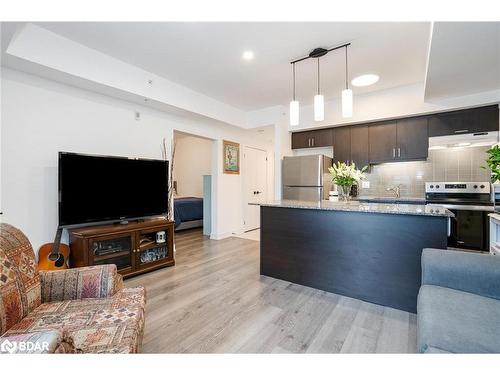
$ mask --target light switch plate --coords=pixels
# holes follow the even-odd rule
[[[370,188],[370,182],[368,181],[362,181],[362,188]]]

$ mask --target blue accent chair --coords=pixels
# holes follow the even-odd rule
[[[417,349],[423,353],[500,353],[500,256],[449,250],[429,249],[424,249],[422,255],[422,285],[419,291],[417,307]]]

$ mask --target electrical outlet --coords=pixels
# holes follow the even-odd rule
[[[362,181],[362,188],[368,189],[369,187],[370,189],[370,182],[368,181]]]

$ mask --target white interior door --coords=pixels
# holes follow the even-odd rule
[[[260,206],[250,205],[249,203],[266,201],[267,197],[267,155],[265,151],[248,147],[244,147],[244,163],[245,167],[244,174],[244,193],[246,200],[244,210],[245,215],[244,222],[245,220],[244,228],[246,232],[260,227]]]

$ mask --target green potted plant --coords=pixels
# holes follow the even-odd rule
[[[357,169],[355,163],[347,164],[343,162],[338,162],[328,169],[331,175],[332,182],[338,187],[339,191],[339,196],[345,201],[349,200],[350,196],[350,192],[353,185],[357,185],[362,180],[366,178],[364,172],[367,168],[367,165],[361,169]]]
[[[500,183],[500,145],[495,145],[487,151],[488,157],[486,161],[487,166],[481,167],[484,169],[489,169],[491,172],[491,183]]]

